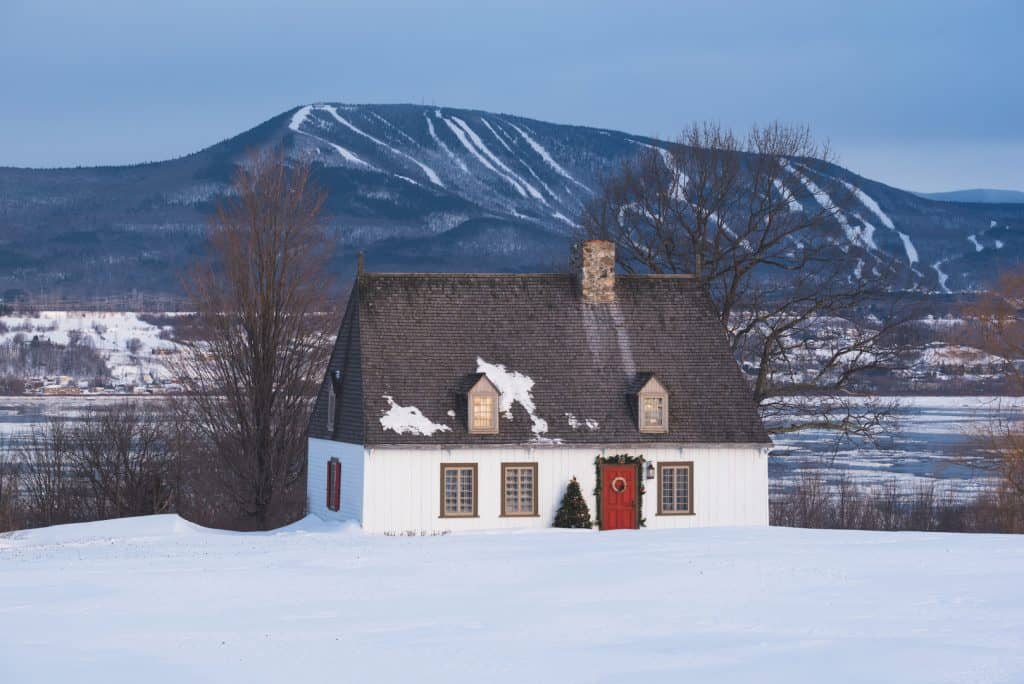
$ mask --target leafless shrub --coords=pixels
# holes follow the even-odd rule
[[[72,436],[68,423],[61,417],[49,417],[31,430],[17,446],[15,451],[24,471],[25,515],[28,526],[44,526],[84,520],[83,489],[73,470]]]
[[[175,494],[174,444],[164,416],[135,402],[122,402],[104,410],[91,420],[71,429],[71,446],[74,473],[86,484],[88,494],[85,503],[88,517],[99,519],[160,513],[170,510]]]
[[[14,459],[9,447],[9,439],[0,436],[0,532],[16,529],[22,526],[23,510],[24,504],[21,491],[21,483],[22,471],[20,463]]]
[[[932,483],[921,484],[908,492],[902,490],[894,479],[875,486],[860,485],[845,476],[831,484],[820,474],[805,474],[791,485],[777,487],[772,491],[770,505],[770,521],[772,525],[790,527],[892,531],[997,532],[1024,533],[1024,510],[1002,488],[972,498],[955,498]]]

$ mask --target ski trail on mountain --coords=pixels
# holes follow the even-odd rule
[[[518,193],[524,197],[527,196],[525,190],[516,182],[512,179],[502,174],[471,144],[462,130],[452,122],[445,118],[442,119],[463,146],[487,168],[507,181],[515,188]]]
[[[827,193],[809,178],[795,169],[792,165],[787,162],[782,166],[799,181],[808,191],[819,205],[833,216],[840,226],[849,241],[858,247],[877,249],[871,236],[873,228],[853,226]]]
[[[345,159],[350,162],[360,165],[377,172],[384,173],[382,170],[363,160],[353,152],[339,145],[314,134],[301,130],[301,127],[306,121],[313,108],[314,107],[308,105],[301,108],[294,113],[288,127],[296,133],[308,136],[320,142],[333,148]]]
[[[391,129],[400,136],[407,140],[411,145],[419,146],[419,143],[404,131],[400,128],[396,126],[382,116],[372,111],[368,111],[369,114],[381,122],[387,127]]]
[[[481,117],[481,121],[510,154],[515,154],[512,149],[484,117]]]
[[[553,200],[557,201],[559,198],[546,183],[523,158],[518,155],[504,140],[502,136],[495,129],[485,118],[481,117],[481,120],[484,124],[491,132],[513,156],[517,162],[521,164],[547,192]],[[499,124],[493,124],[500,130],[511,140],[512,138],[506,133],[501,128]]]
[[[322,105],[321,108],[331,114],[334,119],[354,132],[386,148],[397,155],[405,158],[417,165],[427,176],[431,182],[440,187],[444,188],[445,186],[436,172],[431,168],[410,155],[395,148],[383,141],[363,131],[352,124],[339,114],[333,106],[329,105]]]
[[[425,113],[424,115],[428,126],[428,130],[431,137],[447,154],[463,172],[469,173],[469,170],[465,163],[459,156],[455,154],[437,134],[430,118]]]
[[[545,148],[522,129],[509,121],[505,121],[509,126],[513,128],[542,159],[546,163],[557,173],[578,186],[591,193],[593,192],[590,188],[577,180],[560,165],[556,161]]]
[[[841,179],[837,179],[852,192],[861,204],[874,214],[885,227],[897,233],[901,240],[910,265],[913,266],[919,259],[918,253],[908,234],[899,231],[892,220],[881,208],[879,204],[862,190],[851,183]]]
[[[493,154],[476,132],[464,121],[458,117],[452,115],[451,120],[467,135],[469,140],[494,164],[490,167],[499,173],[495,166],[501,169],[509,180],[514,182],[520,189],[524,188],[529,195],[547,205],[547,203],[542,194],[526,180],[507,167],[497,156]]]

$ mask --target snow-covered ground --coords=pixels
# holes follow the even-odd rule
[[[171,515],[55,527],[0,536],[0,681],[5,682],[350,682],[822,682],[1024,682],[1024,536],[1014,536],[761,529],[707,529],[630,532],[550,531],[407,538],[363,536],[358,530],[306,520],[276,533],[246,534],[206,531]]]

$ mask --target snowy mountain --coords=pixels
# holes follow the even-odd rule
[[[529,271],[563,267],[574,220],[603,177],[615,172],[623,160],[660,141],[615,131],[547,123],[505,114],[409,105],[351,105],[322,103],[295,108],[233,138],[183,158],[134,166],[45,170],[0,168],[0,294],[43,293],[80,297],[138,292],[173,293],[178,289],[178,272],[201,248],[204,222],[246,150],[281,143],[293,154],[313,154],[319,182],[330,192],[327,211],[340,239],[339,271],[350,272],[357,250],[366,250],[368,267],[377,270]],[[849,245],[851,256],[897,263],[907,286],[940,293],[982,286],[995,272],[1024,258],[1024,205],[937,202],[863,178],[839,167],[829,171],[858,189],[858,206],[846,220],[858,233],[874,235],[869,245]],[[845,232],[836,225],[837,241]]]

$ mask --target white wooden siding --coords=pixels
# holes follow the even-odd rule
[[[647,489],[642,506],[647,528],[737,525],[768,525],[767,455],[762,449],[749,447],[663,448],[496,447],[492,448],[422,449],[382,448],[366,449],[363,526],[367,532],[429,532],[485,529],[550,527],[569,480],[575,475],[592,513],[596,516],[594,457],[621,453],[642,454],[650,461],[692,461],[694,465],[694,516],[657,516],[657,480],[641,480]],[[440,466],[441,462],[478,464],[478,518],[440,518]],[[537,462],[538,517],[501,517],[501,464],[505,462]]]
[[[325,520],[354,520],[362,523],[364,483],[364,447],[358,445],[314,438],[309,438],[308,450],[307,489],[307,511]],[[326,505],[327,465],[330,458],[338,458],[342,464],[340,511],[329,510]]]

